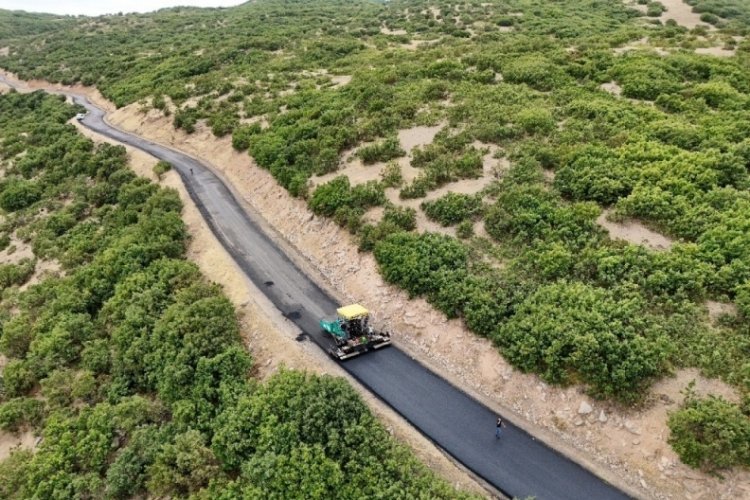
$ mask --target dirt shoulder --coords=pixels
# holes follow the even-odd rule
[[[364,302],[375,312],[377,321],[397,332],[398,345],[430,368],[524,428],[609,481],[641,498],[722,498],[750,496],[750,472],[730,471],[722,480],[683,466],[667,443],[666,412],[676,408],[682,398],[680,392],[690,380],[697,379],[699,391],[723,394],[730,398],[737,397],[733,389],[717,381],[703,379],[694,371],[684,371],[655,385],[644,408],[629,410],[589,399],[579,387],[561,388],[547,386],[538,377],[517,372],[501,357],[491,343],[469,332],[459,320],[450,321],[423,300],[409,300],[406,294],[382,281],[372,255],[359,253],[353,237],[330,221],[313,216],[303,201],[290,197],[268,172],[257,167],[248,155],[234,152],[229,138],[217,139],[201,124],[191,136],[174,129],[170,119],[153,110],[143,115],[135,104],[111,112],[108,118],[113,125],[200,158],[220,173],[251,212],[262,223],[302,266],[338,299]],[[243,331],[258,359],[268,360],[274,367],[280,358],[289,366],[344,375],[338,367],[313,346],[295,342],[293,328],[279,315],[256,288],[244,278],[199,216],[190,223],[192,207],[175,173],[170,173],[163,182],[174,182],[186,204],[185,216],[194,238],[190,254],[209,278],[224,284],[230,297],[254,321],[267,323],[246,326],[243,318]],[[371,407],[392,427],[395,435],[409,443],[423,461],[451,480],[467,476],[398,416],[362,391]],[[86,94],[94,102],[112,109],[95,90],[80,87],[71,89]],[[288,352],[300,352],[300,366],[276,356],[288,356]],[[392,422],[403,424],[400,431]],[[44,88],[33,82],[31,88]],[[192,248],[198,245],[206,246],[201,250]]]

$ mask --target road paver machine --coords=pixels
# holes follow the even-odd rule
[[[370,312],[360,304],[352,304],[337,309],[337,318],[331,321],[321,320],[319,325],[335,340],[336,345],[329,350],[330,354],[340,360],[348,359],[371,350],[375,350],[392,344],[390,332],[382,332],[375,329],[370,322]]]

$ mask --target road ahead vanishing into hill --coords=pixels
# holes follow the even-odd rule
[[[362,384],[394,409],[431,440],[470,470],[510,497],[548,499],[623,499],[629,496],[510,423],[499,440],[494,437],[496,413],[434,373],[396,347],[389,347],[344,362],[341,366]],[[80,95],[69,94],[77,103],[86,107],[89,113],[82,121],[85,126],[118,142],[132,146],[171,163],[178,172],[194,201],[217,237],[256,286],[262,290],[276,307],[314,342],[326,350],[329,340],[322,333],[317,320],[333,313],[339,304],[302,271],[294,263],[247,213],[228,187],[210,168],[190,156],[112,127],[104,121],[105,113]]]

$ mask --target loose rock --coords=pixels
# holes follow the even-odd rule
[[[582,401],[579,406],[578,413],[582,415],[590,414],[593,410],[593,409],[590,404],[589,405],[586,401]]]
[[[624,426],[631,434],[638,435],[642,434],[641,433],[639,429],[630,421],[625,419]]]

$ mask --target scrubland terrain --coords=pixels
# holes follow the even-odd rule
[[[29,18],[3,38],[0,65],[24,79],[96,86],[116,106],[111,123],[207,158],[267,220],[318,267],[342,296],[365,302],[400,334],[402,345],[492,402],[512,408],[517,415],[642,487],[646,497],[748,496],[750,453],[750,200],[748,193],[750,101],[750,10],[743,2],[704,0],[635,4],[573,0],[555,3],[520,0],[505,2],[261,2],[220,10],[171,9],[154,14],[79,19]]]

